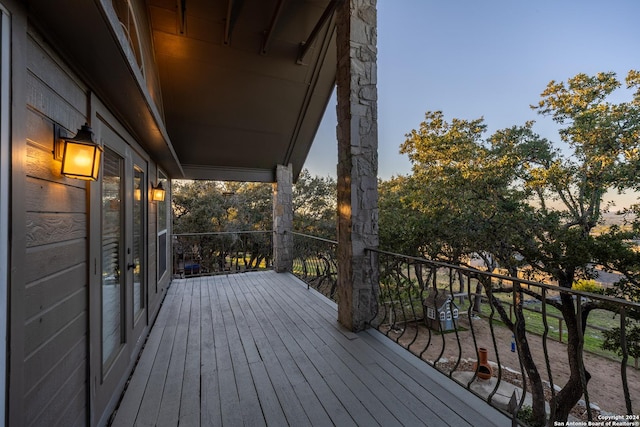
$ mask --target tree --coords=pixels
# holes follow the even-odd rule
[[[614,232],[595,235],[593,231],[609,207],[603,195],[612,188],[621,191],[640,189],[639,143],[640,139],[640,73],[631,70],[627,77],[627,87],[635,90],[631,101],[614,104],[609,100],[613,92],[621,86],[614,73],[600,73],[594,76],[579,74],[563,83],[551,82],[541,95],[541,101],[532,108],[542,115],[551,117],[560,127],[559,134],[564,150],[533,132],[533,122],[498,131],[484,141],[482,135],[486,128],[482,119],[468,121],[456,119],[447,124],[440,112],[428,112],[420,128],[408,135],[401,151],[408,154],[413,164],[413,176],[405,179],[423,190],[412,199],[396,197],[399,206],[427,217],[434,234],[430,237],[433,247],[424,254],[439,257],[445,255],[451,262],[460,262],[471,253],[486,255],[486,261],[495,260],[513,273],[521,263],[554,279],[560,288],[571,289],[576,279],[594,277],[594,261],[627,275],[617,288],[619,295],[629,298],[637,294],[638,253],[634,254],[624,242],[628,235]],[[551,402],[551,420],[566,421],[570,410],[578,402],[584,390],[581,374],[583,341],[580,331],[591,308],[585,305],[583,318],[578,318],[574,300],[569,294],[561,293],[560,302],[549,299],[545,302],[560,309],[567,327],[568,337],[567,351],[571,377]],[[545,418],[539,375],[526,349],[527,343],[519,341],[519,354],[534,387],[534,419],[543,423]],[[524,329],[524,320],[516,311],[517,323],[504,322],[521,338],[526,336],[513,328]],[[541,300],[544,296],[518,288],[517,283],[513,288],[501,290],[515,292],[521,302],[523,292]],[[490,290],[491,284],[485,284],[486,291]]]
[[[336,198],[336,183],[334,179],[330,177],[311,176],[308,170],[304,169],[300,174],[297,181],[294,186],[293,191],[294,230],[303,233],[315,236],[330,239],[336,239]]]
[[[428,221],[428,216],[424,215],[419,204],[420,190],[413,176],[398,176],[386,181],[381,181],[378,186],[379,198],[379,236],[381,248],[411,256],[425,256],[432,253],[427,246],[432,241],[428,238],[434,231],[431,227],[432,223]]]
[[[270,231],[273,226],[273,193],[272,184],[266,183],[204,181],[175,181],[173,189],[173,226],[175,234],[188,233],[204,233],[237,232],[233,234],[199,236],[193,239],[202,258],[211,260],[203,262],[208,269],[218,269],[217,264],[226,259],[229,252],[239,248],[249,252],[255,257],[249,263],[258,263],[262,260],[271,256],[268,237],[244,234],[238,232],[257,231]],[[335,238],[336,222],[336,184],[332,178],[312,177],[307,170],[303,169],[293,189],[294,230],[324,238]]]
[[[615,104],[608,101],[611,94],[621,86],[614,73],[599,73],[594,76],[579,74],[564,83],[550,82],[537,106],[532,107],[541,114],[551,116],[560,126],[560,138],[571,149],[571,156],[562,156],[557,150],[542,163],[535,159],[523,162],[520,169],[524,183],[532,188],[540,205],[536,218],[538,232],[521,251],[530,264],[554,277],[561,288],[571,288],[577,278],[593,276],[593,263],[598,249],[604,245],[614,249],[618,242],[601,236],[594,236],[591,232],[602,219],[602,214],[609,208],[603,197],[607,191],[614,188],[623,191],[636,188],[640,182],[639,174],[628,176],[630,170],[637,170],[638,164],[637,150],[640,138],[640,80],[637,72],[630,71],[627,77],[627,87],[637,89],[631,101]],[[558,305],[567,326],[568,335],[567,350],[571,377],[551,403],[553,420],[566,421],[570,410],[580,398],[584,390],[580,374],[583,341],[579,331],[579,322],[586,322],[586,317],[578,319],[573,297],[561,292],[561,301]],[[610,251],[603,263],[626,257],[628,251]],[[554,209],[548,203],[549,199],[559,202],[562,208]],[[496,139],[497,145],[510,139]]]
[[[172,201],[174,217],[173,227],[175,233],[268,230],[272,227],[272,193],[270,184],[210,181],[178,181],[174,184]]]
[[[413,175],[405,179],[412,194],[404,200],[409,201],[411,209],[418,212],[422,218],[421,224],[428,224],[428,242],[422,251],[422,255],[456,264],[460,264],[472,254],[481,255],[491,271],[495,268],[495,260],[497,255],[503,267],[516,267],[518,263],[508,242],[521,234],[514,218],[523,207],[522,203],[527,194],[511,186],[513,174],[511,167],[496,157],[482,137],[487,128],[482,118],[470,121],[455,119],[450,123],[444,120],[443,112],[427,112],[419,130],[413,130],[401,147],[401,152],[408,154],[413,166]]]
[[[211,271],[219,271],[231,268],[228,264],[229,254],[237,251],[251,255],[250,259],[245,261],[245,267],[256,268],[263,260],[271,258],[270,235],[237,233],[251,231],[269,231],[272,227],[272,193],[271,184],[209,181],[178,181],[174,183],[172,200],[174,216],[173,226],[175,234],[204,233],[208,234],[181,238],[182,249],[185,253],[194,251],[202,268]],[[225,234],[210,234],[225,232]]]
[[[407,217],[416,216],[410,223],[427,225],[419,236],[422,242],[413,240],[415,247],[423,256],[475,268],[467,262],[474,256],[480,256],[491,273],[499,266],[507,267],[513,276],[521,262],[515,249],[522,238],[531,210],[526,203],[528,191],[514,187],[513,167],[481,137],[487,128],[482,118],[470,121],[455,119],[450,123],[444,120],[442,112],[427,112],[419,130],[411,131],[400,151],[408,154],[413,164],[413,175],[401,181],[405,186],[396,194],[410,193],[396,205],[406,212],[392,214],[406,223]],[[515,308],[516,322],[512,322],[507,311],[493,294],[491,280],[479,280],[473,307],[479,312],[480,295],[483,288],[505,324],[517,337],[518,353],[532,385],[533,404],[532,409],[534,419],[545,422],[545,405],[542,380],[532,357],[525,331],[522,291],[516,283],[510,291],[517,295]],[[389,213],[382,213],[387,205],[381,204],[381,229]],[[386,201],[391,198],[386,194],[381,200]],[[380,239],[389,245],[393,241]]]

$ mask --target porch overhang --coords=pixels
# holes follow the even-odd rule
[[[141,9],[148,13],[160,91],[152,96],[146,87],[148,83],[124,47],[128,42],[110,0],[90,0],[79,2],[72,0],[30,0],[28,6],[51,40],[88,83],[98,96],[172,178],[274,182],[276,166],[292,164],[294,178],[301,171],[335,84],[336,66],[334,9],[341,0],[149,0]]]
[[[295,178],[301,170],[334,87],[336,74],[335,27],[332,16],[337,0],[215,0],[188,0],[184,1],[150,0],[149,5],[156,59],[163,95],[167,128],[187,178],[227,180],[274,181],[276,166],[292,164]]]

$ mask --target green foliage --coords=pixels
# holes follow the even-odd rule
[[[546,424],[535,419],[533,415],[533,411],[531,406],[527,405],[523,405],[521,409],[518,411],[517,418],[523,422],[527,425],[531,427],[541,427]]]
[[[637,322],[633,322],[627,319],[625,325],[625,333],[628,356],[635,358],[640,358],[640,326]],[[602,343],[602,349],[616,352],[619,356],[623,355],[622,347],[620,342],[621,332],[620,327],[616,327],[603,332],[604,340]]]
[[[235,231],[262,231],[271,230],[273,226],[272,184],[208,181],[173,181],[173,202],[174,233],[181,233]],[[336,220],[336,183],[332,178],[312,177],[307,170],[303,169],[293,190],[294,230],[320,237],[335,238]]]
[[[518,209],[519,202],[525,195],[511,186],[513,171],[511,165],[504,162],[497,162],[488,144],[481,140],[486,127],[482,118],[470,121],[456,119],[448,123],[441,112],[427,112],[420,128],[409,133],[400,151],[408,154],[413,164],[412,176],[394,178],[380,184],[380,211],[381,245],[393,251],[400,249],[404,253],[459,263],[470,257],[474,253],[489,252],[493,261],[497,255],[504,266],[515,265],[517,261],[509,247],[509,241],[520,236],[519,227],[525,225]]]
[[[256,231],[270,231],[273,227],[273,191],[271,183],[253,183],[202,181],[173,181],[173,228],[175,234]],[[335,239],[336,219],[336,190],[335,181],[330,178],[311,177],[308,171],[303,170],[293,190],[294,230],[320,237]],[[230,254],[239,251],[248,251],[255,257],[250,260],[253,264],[262,262],[271,256],[270,238],[268,234],[231,234],[181,237],[182,250],[197,259],[204,269],[211,271],[221,270]],[[296,241],[296,253],[323,259],[330,267],[335,257],[331,252],[336,252],[334,248],[327,249],[325,242],[312,240],[300,243]]]
[[[446,121],[442,112],[427,112],[421,126],[407,134],[400,151],[409,156],[413,166],[413,174],[380,184],[380,207],[381,245],[386,249],[464,264],[474,256],[482,258],[490,271],[499,266],[512,272],[524,264],[534,273],[550,277],[562,287],[571,288],[576,280],[595,277],[594,264],[608,271],[621,273],[624,277],[610,293],[638,301],[640,283],[639,253],[628,242],[639,235],[638,206],[634,207],[624,230],[612,226],[608,231],[593,233],[610,207],[604,195],[611,190],[625,191],[640,190],[640,73],[631,70],[626,79],[627,87],[635,90],[632,101],[612,103],[614,91],[623,85],[613,73],[600,73],[594,76],[579,74],[563,82],[552,81],[542,93],[540,102],[533,109],[559,124],[560,145],[539,136],[533,129],[534,122],[499,130],[487,138],[483,135],[486,129],[483,119]],[[567,324],[576,324],[574,306],[561,309]],[[579,346],[571,346],[570,359],[581,357]],[[538,403],[534,410],[537,419],[542,418],[543,412]],[[568,383],[566,387],[582,387],[576,383]],[[574,338],[578,331],[568,331]]]
[[[635,216],[630,228],[624,228],[616,226],[612,226],[598,237],[593,259],[600,263],[606,271],[620,272],[624,275],[613,287],[605,290],[605,294],[616,297],[626,299],[633,301],[640,302],[640,251],[633,239],[638,239],[638,233],[636,229],[638,226],[637,216]]]
[[[639,142],[640,138],[640,102],[637,91],[632,101],[615,104],[608,99],[621,84],[613,73],[601,73],[594,76],[580,74],[563,83],[551,82],[543,92],[539,104],[531,108],[561,124],[560,138],[570,149],[564,151],[533,131],[534,122],[499,130],[485,140],[486,126],[483,119],[446,121],[442,112],[426,112],[424,121],[407,135],[400,151],[408,155],[413,165],[413,174],[380,183],[380,241],[384,249],[460,263],[476,254],[488,261],[490,270],[499,265],[512,271],[519,266],[526,264],[556,279],[561,286],[571,287],[575,279],[593,277],[593,260],[610,270],[632,275],[637,271],[638,252],[633,253],[621,243],[640,230],[636,214],[625,229],[626,236],[615,229],[597,234],[593,233],[609,206],[603,195],[610,190],[631,190],[640,188]],[[627,86],[638,89],[640,77],[633,70],[627,77]]]
[[[294,212],[293,225],[295,231],[314,236],[330,239],[336,239],[336,220],[337,216],[336,205],[336,183],[334,179],[330,177],[312,177],[306,169],[301,172],[293,189],[293,208]]]
[[[175,181],[173,185],[173,195],[172,200],[174,215],[174,231],[177,235],[181,233],[235,231],[268,230],[272,229],[272,193],[271,184],[206,181]]]
[[[604,294],[604,288],[593,279],[581,279],[574,282],[572,289],[580,291],[593,293],[596,294]]]
[[[174,181],[172,190],[173,218],[173,229],[175,234],[250,231],[265,231],[272,229],[272,206],[271,185],[259,183],[217,182],[211,181]],[[249,254],[249,258],[243,260],[235,259],[235,268],[257,268],[271,257],[270,235],[266,234],[210,234],[212,235],[180,236],[179,245],[174,245],[174,249],[186,260],[197,261],[201,270],[210,272],[221,271],[230,268],[231,254],[242,252]]]
[[[435,236],[436,224],[430,222],[431,216],[425,215],[420,203],[421,199],[420,188],[416,186],[417,182],[411,177],[399,177],[379,183],[379,237],[381,247],[406,255],[419,256],[426,254],[436,257],[436,252],[430,249]]]

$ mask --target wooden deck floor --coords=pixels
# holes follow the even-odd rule
[[[309,290],[295,276],[268,271],[233,275],[174,280],[114,419],[113,426],[238,426],[304,426],[308,425],[413,426],[481,426],[510,425],[510,420],[478,398],[391,342],[376,331],[352,333],[338,326],[335,305]]]

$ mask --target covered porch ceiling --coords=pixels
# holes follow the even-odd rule
[[[295,177],[301,170],[335,84],[336,68],[334,11],[340,0],[149,0],[148,4],[156,59],[161,87],[166,129],[186,178],[255,181],[274,181],[274,171],[278,164],[292,164]]]
[[[85,0],[30,0],[26,2],[32,21],[63,54],[91,86],[99,97],[121,121],[171,178],[179,178],[274,182],[276,165],[292,163],[295,178],[302,168],[334,87],[336,75],[335,10],[344,0]],[[139,4],[148,15],[161,92],[161,101],[142,89],[145,85],[140,69],[136,70],[123,47],[128,39],[113,7],[123,4]],[[74,25],[60,25],[62,16]]]

